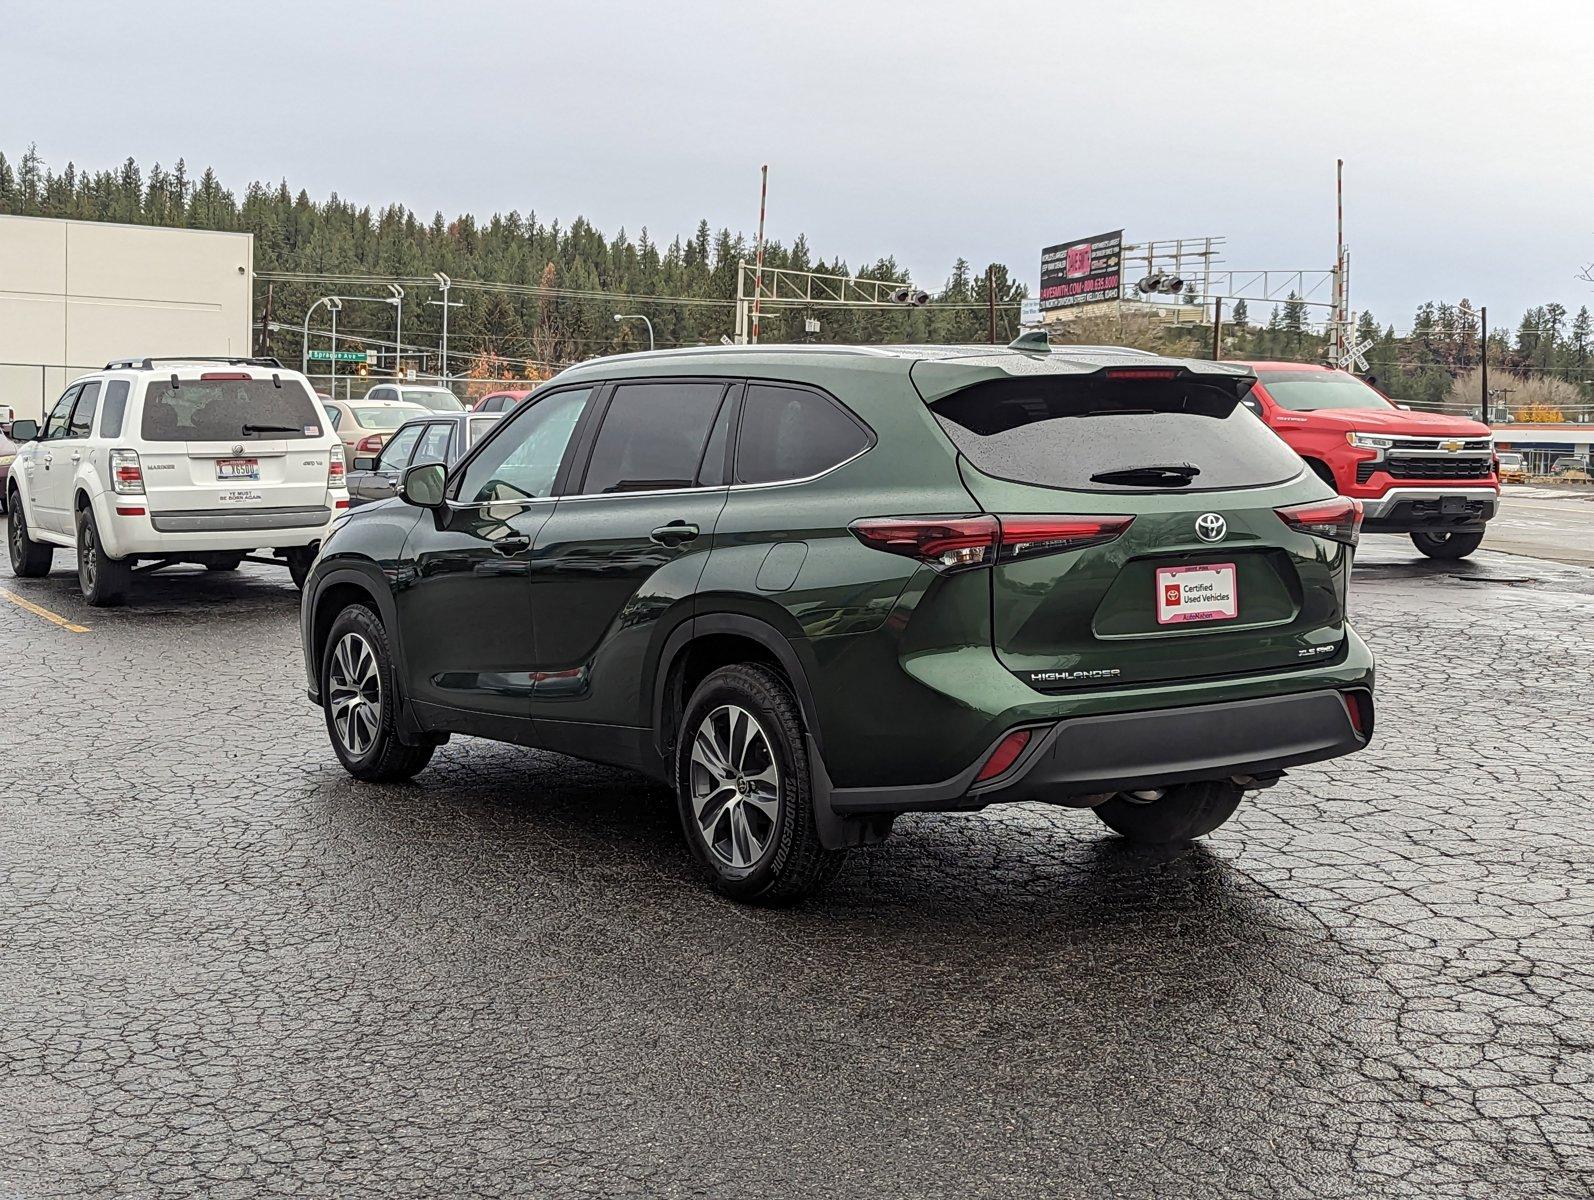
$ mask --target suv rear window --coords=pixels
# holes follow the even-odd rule
[[[1239,402],[1246,379],[1111,380],[1100,377],[1029,376],[978,383],[936,401],[930,408],[957,448],[983,473],[1007,480],[1065,490],[1103,492],[1173,489],[1195,491],[1264,486],[1292,479],[1302,471],[1301,461],[1290,448]]]
[[[180,380],[175,390],[169,381],[151,381],[145,393],[140,436],[147,441],[235,441],[241,438],[262,437],[274,440],[319,437],[323,432],[323,420],[317,405],[304,385],[294,380],[283,380],[279,386],[270,379]]]

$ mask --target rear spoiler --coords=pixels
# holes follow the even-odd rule
[[[910,369],[910,378],[926,405],[976,384],[1005,380],[1032,380],[1037,377],[1120,379],[1124,381],[1188,380],[1217,386],[1236,399],[1243,398],[1257,382],[1254,371],[1248,366],[1208,360],[1173,358],[1106,348],[1057,346],[1042,352],[1037,345],[1015,353],[1002,348],[992,353],[973,353],[966,357],[916,360]]]

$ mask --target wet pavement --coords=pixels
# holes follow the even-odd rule
[[[337,767],[301,688],[294,593],[280,569],[150,576],[125,610],[87,610],[65,568],[39,582],[0,575],[6,781],[0,805],[0,1196],[897,1196],[1580,1197],[1594,1191],[1594,717],[1594,570],[1486,553],[1459,565],[1422,561],[1403,539],[1372,538],[1356,571],[1355,619],[1381,658],[1378,744],[1358,757],[1294,773],[1198,846],[1162,855],[1129,849],[1088,814],[1027,805],[975,815],[904,817],[888,845],[858,855],[822,897],[792,911],[742,909],[701,888],[663,793],[629,775],[535,752],[458,738],[410,786],[357,785]],[[16,597],[87,630],[73,633],[12,599]]]

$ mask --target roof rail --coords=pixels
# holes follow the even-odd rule
[[[130,369],[152,370],[156,362],[221,363],[231,365],[244,365],[284,369],[279,359],[271,356],[252,357],[202,356],[167,356],[119,359],[108,362],[103,370]]]

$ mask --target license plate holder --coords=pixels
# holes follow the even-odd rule
[[[218,481],[256,481],[260,480],[259,462],[258,458],[223,458],[216,460],[216,477]]]
[[[1238,616],[1237,571],[1235,563],[1205,563],[1158,568],[1156,572],[1156,619],[1160,625],[1234,620]]]

